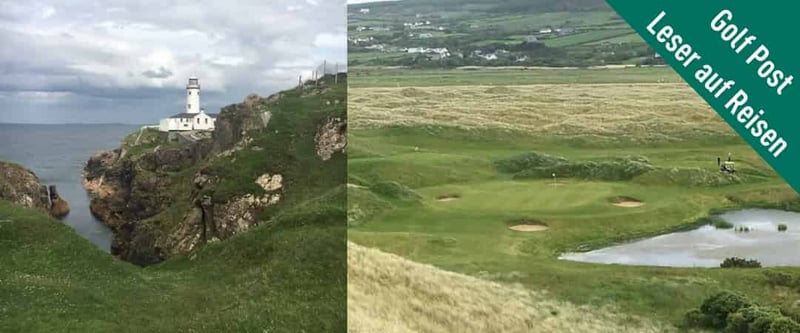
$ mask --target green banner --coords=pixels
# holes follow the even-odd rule
[[[797,104],[800,93],[800,82],[794,83],[795,75],[800,75],[800,67],[795,61],[798,51],[795,23],[800,22],[796,16],[798,6],[795,2],[725,1],[638,1],[608,0],[609,4],[684,78],[739,135],[796,190],[800,193],[800,111]]]

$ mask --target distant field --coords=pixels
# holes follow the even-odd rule
[[[583,44],[600,41],[629,34],[633,31],[629,28],[625,29],[596,30],[553,38],[542,40],[549,47],[564,47]]]
[[[601,40],[595,41],[588,44],[592,45],[608,43],[639,43],[644,44],[645,42],[637,33],[633,32],[628,34],[612,38]]]
[[[495,17],[478,19],[467,21],[468,24],[475,24],[481,26],[499,27],[508,30],[513,30],[536,29],[550,27],[559,27],[563,26],[578,27],[591,26],[615,22],[619,15],[611,11],[592,11],[590,12],[557,12],[541,13],[522,15]]]
[[[594,69],[560,69],[556,68],[546,69],[509,69],[487,68],[473,70],[451,69],[413,70],[405,69],[385,69],[362,67],[355,67],[350,69],[350,88],[376,87],[420,87],[443,86],[486,85],[514,85],[547,84],[602,83],[680,83],[685,82],[669,67],[650,68]]]
[[[404,56],[408,55],[408,53],[400,52],[386,52],[375,51],[371,52],[352,52],[348,54],[348,62],[359,61],[367,61],[377,59],[387,59],[400,58]]]

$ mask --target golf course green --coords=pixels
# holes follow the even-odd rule
[[[371,68],[365,76],[353,68],[349,93],[348,232],[350,241],[451,271],[548,292],[549,297],[582,305],[608,307],[616,311],[681,326],[686,312],[697,307],[708,297],[723,290],[738,291],[762,305],[776,306],[795,320],[799,314],[800,289],[793,285],[776,283],[771,277],[778,273],[800,279],[800,268],[731,269],[715,268],[679,268],[593,264],[557,260],[563,252],[580,252],[708,224],[708,216],[727,210],[755,207],[800,211],[800,197],[687,86],[662,68],[646,69],[563,69],[531,70],[529,82],[516,70],[508,70],[509,81],[506,86],[497,70],[491,83],[461,85],[447,80],[424,80],[434,74],[464,83],[471,72],[455,70],[446,73],[406,69],[403,81],[380,82],[380,69]],[[719,172],[717,158],[726,159],[729,153],[737,171],[733,174]],[[570,82],[557,82],[559,76],[570,77]],[[620,82],[619,76],[635,81]],[[392,78],[398,70],[386,71]]]

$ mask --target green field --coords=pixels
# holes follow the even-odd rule
[[[545,84],[596,83],[676,83],[684,81],[670,68],[666,67],[653,68],[597,69],[576,70],[572,69],[533,69],[511,68],[507,69],[490,67],[469,69],[446,69],[424,70],[390,69],[363,67],[356,67],[351,74],[354,79],[350,84],[349,88],[396,87],[468,86],[473,85],[522,85]]]
[[[630,28],[625,28],[623,29],[595,30],[570,35],[560,36],[555,38],[545,39],[544,42],[548,47],[564,47],[584,44],[613,39],[620,36],[628,35],[632,32]]]
[[[612,309],[678,326],[687,310],[698,307],[706,297],[721,290],[736,290],[764,305],[776,306],[797,319],[796,299],[800,299],[800,289],[769,284],[767,275],[778,271],[800,278],[800,268],[742,270],[647,267],[592,264],[561,261],[556,258],[565,251],[582,251],[698,225],[697,221],[714,211],[744,207],[780,207],[800,211],[800,197],[700,99],[667,68],[633,68],[616,70],[432,71],[359,69],[351,70],[348,203],[349,239],[360,245],[379,249],[448,270],[508,283],[519,283],[532,290],[545,291],[558,300]],[[570,162],[593,166],[597,174],[562,178],[555,185],[549,175],[525,177],[500,169],[497,162],[533,152],[563,157]],[[739,171],[736,177],[723,176],[716,169],[716,157],[732,152]],[[644,173],[630,175],[614,166],[621,160],[644,160],[648,168]],[[531,221],[548,226],[544,232],[517,232],[507,228],[516,221]],[[610,204],[612,198],[622,196],[641,200],[645,206],[624,209]]]

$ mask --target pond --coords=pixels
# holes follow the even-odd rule
[[[720,229],[707,225],[691,231],[672,233],[583,253],[565,253],[558,259],[583,262],[632,265],[680,267],[717,267],[727,257],[739,257],[759,260],[763,266],[800,266],[800,227],[800,213],[796,213],[777,210],[749,209],[721,214],[720,217],[738,227],[750,228],[748,233],[731,229]],[[778,231],[778,224],[785,224],[789,229],[782,232]]]

